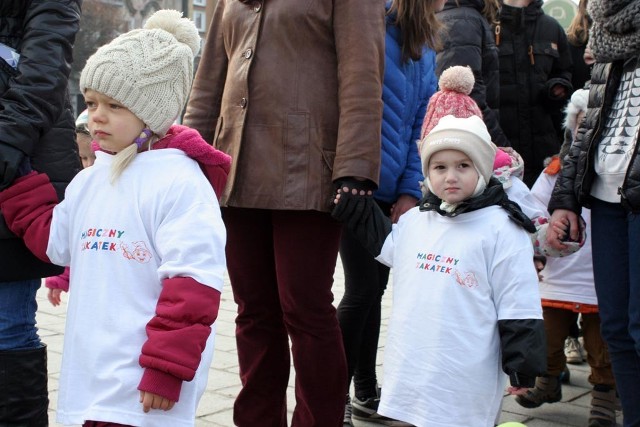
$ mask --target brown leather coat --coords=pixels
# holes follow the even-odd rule
[[[221,200],[223,206],[271,209],[329,211],[334,179],[358,175],[377,183],[379,176],[382,103],[381,98],[384,63],[384,0],[269,0],[243,3],[237,0],[218,0],[183,123],[198,130],[207,141],[232,156],[233,162],[228,182]]]

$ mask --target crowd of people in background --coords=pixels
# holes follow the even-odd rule
[[[351,427],[356,419],[387,426],[495,427],[505,390],[524,408],[559,402],[570,373],[566,363],[589,363],[591,391],[588,427],[613,427],[622,408],[625,427],[640,427],[640,157],[640,0],[580,0],[567,30],[543,10],[543,0],[367,0],[296,2],[281,0],[216,0],[197,71],[193,61],[202,44],[195,23],[175,10],[160,10],[148,16],[142,28],[130,30],[95,50],[80,74],[80,90],[87,108],[74,114],[67,94],[73,47],[82,17],[82,0],[5,0],[0,9],[0,425],[48,426],[47,348],[36,329],[36,293],[44,281],[50,303],[57,307],[69,292],[57,413],[59,423],[98,427],[193,426],[215,346],[215,326],[225,270],[237,305],[235,333],[241,388],[234,401],[234,424],[243,427],[288,425],[287,388],[293,364],[296,400],[291,422],[296,427]],[[383,295],[389,284],[394,292],[381,380],[376,372]],[[333,277],[337,264],[344,268],[345,294],[334,308]]]

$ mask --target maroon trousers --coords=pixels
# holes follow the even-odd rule
[[[290,369],[290,350],[295,370],[295,386],[296,406],[293,413],[292,427],[342,427],[347,382],[346,363],[340,330],[333,302],[332,286],[342,226],[327,214],[313,211],[281,211],[254,209],[223,208],[223,217],[227,230],[226,256],[228,269],[235,301],[239,306],[236,321],[236,337],[242,387],[234,406],[234,423],[241,427],[287,427],[286,394]]]

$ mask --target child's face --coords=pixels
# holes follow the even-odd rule
[[[77,138],[77,142],[79,154],[82,162],[83,168],[88,168],[86,167],[92,166],[95,161],[95,154],[91,146],[91,136],[80,132],[76,133]]]
[[[116,153],[131,145],[145,127],[144,123],[119,102],[103,94],[87,88],[84,94],[89,116],[88,127],[93,138],[100,146],[104,150]]]
[[[432,155],[429,162],[428,175],[431,185],[436,195],[444,201],[451,204],[458,203],[470,197],[475,190],[479,177],[478,173],[471,159],[463,152],[455,150],[441,150]]]

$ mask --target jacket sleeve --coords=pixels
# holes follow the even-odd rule
[[[70,271],[69,267],[65,267],[65,269],[63,273],[57,276],[50,276],[45,279],[45,286],[49,289],[60,289],[63,291],[68,292],[69,290]]]
[[[217,318],[220,301],[220,291],[202,284],[189,277],[176,277],[163,280],[163,287],[156,308],[156,314],[147,325],[146,329],[148,338],[143,346],[139,362],[145,371],[137,389],[160,395],[172,401],[178,401],[183,380],[191,382],[200,363],[201,356],[211,331],[211,326]]]
[[[547,354],[543,319],[506,319],[497,321],[501,343],[502,362],[503,370],[510,378],[511,385],[515,387],[533,387],[535,383],[535,378],[546,371],[546,362]]]
[[[9,86],[2,96],[2,108],[0,112],[0,143],[7,144],[28,155],[32,152],[34,143],[38,141],[41,134],[51,128],[56,119],[64,108],[72,59],[72,49],[79,26],[80,14],[79,0],[33,0],[24,19],[24,31],[19,51],[18,73],[9,80]]]
[[[400,194],[408,194],[418,199],[422,198],[422,194],[419,183],[424,180],[420,156],[417,146],[417,142],[419,141],[424,117],[429,100],[437,89],[437,81],[435,73],[435,53],[431,50],[427,50],[421,60],[422,64],[422,70],[425,76],[422,80],[425,86],[422,93],[420,94],[421,98],[412,126],[411,140],[408,142],[409,146],[407,154],[406,166],[403,172],[398,186]]]
[[[16,180],[12,186],[0,193],[0,209],[10,230],[24,240],[25,244],[33,254],[43,261],[50,262],[46,252],[48,245],[54,208],[58,203],[58,198],[56,192],[47,175],[33,172]]]
[[[498,112],[490,107],[487,102],[487,87],[483,77],[483,32],[482,17],[479,13],[476,17],[467,16],[463,17],[449,16],[446,20],[446,27],[442,33],[444,48],[438,53],[436,62],[437,66],[436,72],[439,77],[447,68],[454,66],[469,66],[473,72],[475,81],[474,86],[470,95],[481,109],[484,121],[494,142],[497,146],[507,147],[511,146],[500,126]]]
[[[558,23],[554,21],[553,23],[556,27],[557,38],[558,57],[554,62],[552,69],[548,77],[546,88],[547,96],[551,98],[551,90],[554,85],[559,84],[565,87],[567,91],[566,99],[568,98],[573,90],[571,82],[572,72],[573,67],[571,54],[569,50],[569,45],[564,31]]]
[[[365,178],[375,184],[379,183],[380,156],[372,156],[371,153],[381,153],[382,101],[382,86],[384,71],[385,49],[385,14],[384,1],[350,0],[334,2],[333,19],[333,28],[338,70],[338,110],[340,115],[335,158],[332,177],[334,182],[342,178],[357,176]]]
[[[222,18],[224,13],[226,0],[218,0],[215,5],[213,16],[208,31],[205,45],[194,80],[183,123],[188,126],[197,130],[207,143],[213,143],[216,126],[220,114],[222,98],[227,71],[228,61],[224,44]],[[221,192],[216,194],[220,197]]]
[[[551,215],[555,209],[567,209],[579,214],[581,213],[581,206],[577,198],[574,190],[579,158],[587,155],[587,143],[586,139],[587,129],[581,125],[576,134],[574,142],[571,146],[568,153],[562,161],[562,167],[560,171],[548,204],[547,210]],[[591,114],[594,112],[589,112],[586,114]]]

